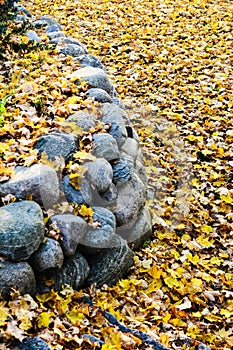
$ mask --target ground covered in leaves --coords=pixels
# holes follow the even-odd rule
[[[195,342],[181,341],[188,337],[207,344],[213,349],[231,349],[233,345],[233,240],[232,235],[233,171],[233,134],[232,91],[233,77],[232,62],[233,4],[226,0],[195,0],[113,1],[83,0],[40,1],[21,2],[34,16],[48,15],[57,19],[67,35],[71,35],[87,45],[89,52],[99,57],[104,65],[121,98],[125,101],[133,124],[137,129],[145,156],[145,164],[149,179],[148,203],[153,217],[154,232],[150,242],[136,254],[135,263],[127,279],[120,281],[116,286],[75,292],[67,288],[63,292],[40,295],[34,300],[27,296],[23,298],[13,294],[11,302],[0,302],[0,322],[2,343],[6,343],[13,337],[38,334],[57,349],[98,349],[97,343],[81,340],[81,334],[88,333],[105,341],[104,349],[151,349],[131,334],[125,334],[109,324],[98,308],[111,312],[118,320],[129,328],[141,330],[170,348],[179,349],[195,349]],[[69,114],[83,108],[96,108],[95,103],[85,98],[85,86],[76,86],[67,77],[79,66],[69,58],[59,57],[55,49],[41,49],[15,54],[8,47],[6,54],[8,59],[1,66],[0,89],[0,100],[9,94],[6,104],[6,112],[1,114],[0,175],[2,180],[9,178],[15,164],[31,165],[37,159],[31,148],[37,138],[49,130],[59,128]],[[91,297],[95,306],[89,306],[80,299],[84,295]],[[13,321],[7,324],[7,316],[10,311]],[[28,42],[24,35],[20,40]]]

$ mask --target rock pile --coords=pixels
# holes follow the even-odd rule
[[[106,283],[112,285],[124,275],[133,263],[133,247],[138,249],[151,234],[151,220],[149,210],[145,207],[147,182],[142,163],[142,157],[137,133],[129,123],[128,116],[121,101],[116,98],[114,89],[100,61],[88,53],[86,48],[76,39],[65,36],[61,27],[54,19],[43,16],[34,23],[35,27],[44,24],[51,43],[58,44],[59,54],[73,56],[82,66],[72,76],[89,84],[87,96],[99,102],[101,107],[99,118],[90,112],[80,111],[68,117],[66,122],[74,123],[85,132],[96,127],[97,123],[102,123],[106,131],[92,134],[92,160],[85,161],[82,165],[85,171],[78,187],[73,184],[70,174],[58,172],[51,166],[42,162],[28,167],[17,166],[11,180],[0,184],[0,197],[14,195],[16,202],[0,206],[0,252],[1,256],[0,287],[3,296],[7,297],[11,287],[16,286],[24,293],[35,294],[36,291],[59,290],[67,283],[75,289],[95,283],[99,287]],[[40,154],[45,153],[49,161],[61,159],[67,164],[79,149],[79,138],[73,134],[60,131],[42,135],[33,146]],[[93,212],[92,223],[85,221],[83,217],[73,212],[54,213],[45,224],[44,213],[61,202],[61,198],[74,206],[92,207]],[[58,233],[56,237],[48,236],[48,224],[56,228]],[[41,40],[34,31],[27,34],[30,40]]]

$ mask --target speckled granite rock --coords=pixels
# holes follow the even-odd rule
[[[103,103],[110,102],[110,103],[112,102],[112,98],[110,96],[105,90],[98,88],[90,88],[92,89],[88,89],[87,92],[86,91],[88,97],[92,98],[96,101]]]
[[[105,71],[105,67],[102,64],[99,59],[94,56],[89,54],[85,54],[75,58],[74,61],[78,61],[82,67],[87,67],[91,66],[95,68],[99,68]]]
[[[93,144],[94,142],[93,149],[93,154],[98,157],[102,157],[109,161],[111,161],[119,158],[120,155],[117,143],[115,139],[110,135],[108,134],[101,133],[93,135]]]
[[[84,131],[88,132],[91,128],[95,128],[96,124],[95,119],[94,121],[94,116],[86,111],[79,111],[74,114],[70,115],[67,119],[66,122],[73,122],[78,126]]]
[[[0,263],[0,288],[1,294],[3,298],[7,298],[12,287],[16,286],[20,290],[21,294],[29,294],[34,295],[36,291],[36,286],[35,277],[32,269],[30,265],[26,262],[13,262],[8,261]]]
[[[14,261],[20,261],[28,259],[31,255],[34,252],[38,249],[43,240],[45,230],[42,210],[38,204],[32,201],[23,201],[17,203],[17,202],[6,205],[0,208],[0,254],[5,256]]]
[[[43,152],[47,155],[48,159],[54,160],[61,157],[67,162],[71,157],[74,152],[77,151],[77,145],[78,141],[76,137],[72,134],[58,133],[52,133],[48,134],[45,134],[39,137],[39,138],[36,143],[35,142],[34,148],[38,150],[39,153],[43,153]]]
[[[108,93],[111,93],[112,87],[112,86],[109,81],[108,78],[107,74],[102,69],[89,66],[87,66],[74,71],[70,76],[70,78],[75,79],[87,82],[92,88],[100,88],[104,90]]]
[[[94,190],[95,190],[99,193],[102,193],[108,190],[112,183],[113,175],[113,171],[111,166],[109,162],[103,158],[97,158],[95,161],[89,162],[84,163],[84,167],[87,169],[86,176]]]

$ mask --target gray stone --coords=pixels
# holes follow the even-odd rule
[[[34,41],[38,43],[41,41],[40,38],[35,31],[27,31],[26,34],[29,40],[30,41]]]
[[[82,204],[92,205],[92,191],[89,183],[84,177],[79,183],[79,190],[77,190],[71,185],[69,176],[68,174],[63,177],[62,182],[62,189],[66,198],[66,200],[70,203],[77,204],[81,205]]]
[[[121,151],[125,152],[127,154],[133,158],[135,161],[138,153],[139,146],[138,142],[134,139],[129,137],[127,137],[124,143],[121,147]]]
[[[120,235],[123,238],[129,243],[131,243],[132,247],[136,250],[140,248],[145,241],[151,236],[152,232],[152,226],[151,215],[148,208],[144,207],[134,225],[130,228],[126,230],[120,230],[120,228],[117,228],[116,233]]]
[[[138,160],[139,163],[143,163],[143,154],[141,148],[139,147],[136,159],[136,163]]]
[[[0,208],[0,254],[5,256],[14,261],[20,261],[28,259],[34,251],[36,251],[43,240],[45,230],[42,210],[38,204],[32,201],[23,201],[19,202],[11,203]]]
[[[60,291],[66,284],[71,286],[75,290],[79,289],[83,284],[87,277],[89,273],[90,269],[86,260],[78,251],[75,255],[65,261],[61,269],[58,270],[53,273],[47,275],[41,276],[38,280],[38,287],[39,291],[43,292],[53,288],[56,291]],[[42,279],[46,277],[54,282],[50,287],[46,286],[46,285]]]
[[[61,268],[64,258],[62,250],[60,245],[57,241],[53,239],[48,237],[45,242],[42,243],[37,251],[33,253],[29,260],[29,262],[32,267],[34,271],[39,272],[45,272],[43,271],[54,269]]]
[[[116,218],[117,225],[118,227],[127,228],[131,227],[135,222],[141,209],[144,206],[146,198],[146,189],[143,183],[138,176],[134,173],[129,181],[125,182],[121,182],[117,183],[117,187],[118,195],[116,203],[116,207],[112,210]]]
[[[102,116],[101,121],[105,123],[113,123],[115,122],[121,124],[129,123],[129,119],[127,113],[121,108],[117,105],[113,103],[104,103],[102,109]]]
[[[101,192],[101,196],[106,202],[107,200],[107,205],[114,205],[117,198],[117,190],[116,186],[112,183],[108,190],[102,193]],[[106,203],[105,204],[106,206]]]
[[[136,162],[136,166],[135,168],[136,172],[146,187],[147,187],[148,183],[148,179],[146,173],[145,168],[141,162],[137,161]]]
[[[75,122],[78,127],[82,128],[83,131],[88,132],[91,128],[95,128],[96,124],[96,123],[94,120],[94,116],[91,114],[85,111],[79,111],[74,114],[70,115],[66,120],[66,122]]]
[[[85,54],[85,49],[82,47],[78,45],[74,44],[65,44],[64,46],[60,48],[59,53],[68,56],[68,55],[71,56],[75,57],[79,56],[83,54]]]
[[[111,85],[108,79],[108,77],[106,73],[102,69],[89,66],[87,66],[77,70],[71,74],[71,77],[86,82],[93,88],[99,88],[104,90],[108,93],[112,92],[111,91]]]
[[[14,345],[18,347],[10,347],[10,350],[51,350],[51,348],[44,340],[39,337],[35,336],[36,337],[29,337],[25,338],[22,342],[17,341]]]
[[[132,177],[133,172],[133,168],[131,163],[127,157],[125,156],[121,156],[119,159],[113,162],[112,161],[113,177],[113,183],[115,184],[119,182],[129,181]]]
[[[49,25],[46,29],[46,32],[49,33],[55,32],[57,31],[61,32],[62,30],[62,28],[58,23],[56,24]]]
[[[41,16],[40,19],[40,21],[42,21],[46,23],[46,24],[50,26],[54,25],[58,27],[59,27],[60,30],[62,30],[62,28],[60,24],[53,18],[48,16]]]
[[[8,298],[9,294],[12,287],[19,289],[21,294],[29,294],[34,295],[36,291],[36,286],[35,277],[32,269],[27,262],[13,262],[8,261],[4,262],[0,262],[0,288],[1,294],[3,298]]]
[[[11,179],[4,183],[0,184],[0,196],[5,196],[11,194],[15,196],[17,200],[21,199],[25,199],[31,196],[33,200],[42,205],[47,209],[51,207],[55,203],[56,203],[59,197],[59,184],[56,172],[52,167],[40,163],[38,164],[34,164],[29,167],[24,167],[20,166],[16,167],[15,172]]]
[[[112,98],[110,96],[105,90],[97,88],[90,88],[92,89],[88,89],[87,92],[86,91],[88,97],[92,98],[96,101],[103,103],[109,102],[110,103],[112,102]]]
[[[127,132],[125,126],[123,124],[115,123],[117,122],[112,122],[109,130],[109,134],[115,138],[119,147],[123,146],[124,142],[125,143],[127,135]]]
[[[47,36],[49,37],[50,41],[50,43],[52,39],[59,38],[59,39],[65,37],[65,34],[61,31],[56,30],[58,31],[47,32]]]
[[[102,193],[108,190],[112,182],[113,175],[113,171],[111,166],[109,162],[103,158],[98,158],[94,161],[90,162],[86,162],[83,166],[87,169],[86,176],[89,181],[90,181],[91,185],[98,193]]]
[[[121,109],[126,110],[126,108],[124,104],[119,98],[115,97],[112,98],[112,103],[118,105]]]
[[[45,134],[39,137],[39,138],[35,144],[34,147],[40,153],[44,152],[50,160],[54,160],[61,157],[67,162],[71,158],[73,153],[78,150],[77,149],[77,138],[76,136],[72,134],[60,133],[52,133],[48,134]]]
[[[82,55],[74,59],[74,61],[78,61],[82,67],[89,67],[89,66],[102,69],[103,70],[105,70],[105,68],[102,64],[99,59],[94,56],[89,54],[84,54],[86,55]]]
[[[90,227],[87,232],[83,237],[81,244],[77,248],[81,253],[89,255],[93,255],[98,253],[112,245],[112,241],[114,238],[115,233],[116,221],[114,216],[111,211],[105,208],[101,207],[93,207],[94,214],[93,216],[93,220],[95,223],[99,223],[99,227],[95,228]]]
[[[117,142],[111,135],[102,133],[97,134],[93,135],[93,143],[94,143],[93,147],[93,151],[94,155],[98,157],[102,157],[109,161],[117,159],[120,157],[119,149],[118,148]]]
[[[97,289],[106,284],[110,286],[113,285],[120,279],[126,275],[128,270],[133,264],[133,258],[134,254],[125,241],[119,236],[115,234],[114,241],[112,247],[107,249],[101,253],[93,257],[89,257],[88,261],[90,268],[90,272],[85,283],[85,286],[89,286],[96,283]]]
[[[59,215],[55,215],[50,218],[51,223],[55,222],[57,227],[58,227],[60,234],[62,237],[61,241],[60,239],[60,244],[63,250],[65,256],[70,256],[74,255],[78,245],[87,230],[87,224],[84,219],[75,215],[71,214],[57,214]]]
[[[61,36],[54,36],[49,38],[51,38],[50,43],[53,44],[68,44],[77,45],[77,46],[82,48],[84,53],[86,53],[88,52],[86,46],[82,44],[79,40],[73,38],[73,37],[63,35]]]

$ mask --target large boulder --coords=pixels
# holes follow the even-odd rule
[[[55,223],[59,230],[59,232],[61,236],[60,244],[63,250],[65,256],[70,256],[74,255],[78,245],[81,241],[87,230],[87,224],[84,219],[75,215],[71,214],[58,214],[51,217],[50,220],[51,223]]]
[[[94,284],[99,288],[105,284],[110,286],[115,284],[120,278],[124,277],[129,269],[133,264],[133,258],[134,254],[132,250],[128,247],[127,242],[117,235],[115,235],[112,242],[112,246],[101,253],[95,256],[87,258],[90,268],[90,272],[85,283],[85,287]]]
[[[73,153],[78,150],[77,149],[77,137],[72,134],[60,133],[53,133],[41,135],[33,147],[38,150],[39,153],[45,153],[49,160],[55,160],[56,158],[60,158],[62,157],[65,161],[66,162],[71,158]]]
[[[8,261],[0,263],[0,292],[3,298],[8,298],[9,294],[12,287],[16,287],[20,292],[22,294],[29,294],[34,295],[36,291],[36,286],[35,277],[32,269],[30,265],[26,262],[13,262]]]
[[[14,261],[18,261],[27,260],[39,247],[43,240],[45,230],[42,210],[38,204],[32,201],[23,201],[21,202],[17,202],[6,205],[0,208],[0,254],[5,256]]]
[[[17,200],[26,199],[31,196],[33,200],[47,209],[57,202],[59,198],[59,183],[56,171],[51,167],[47,165],[39,163],[40,164],[34,164],[29,167],[18,166],[15,170],[15,173],[9,181],[0,184],[0,196],[5,196],[11,194],[15,196]]]

